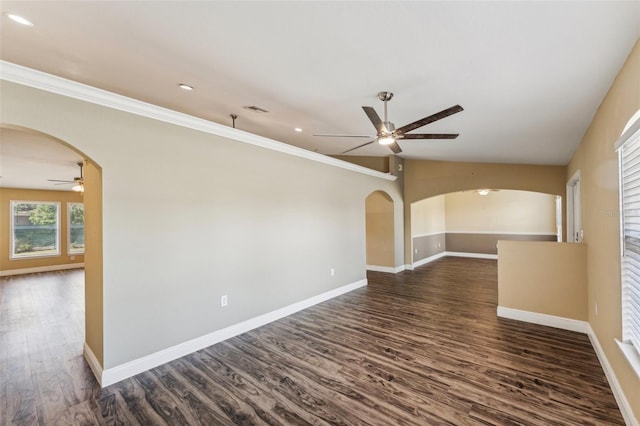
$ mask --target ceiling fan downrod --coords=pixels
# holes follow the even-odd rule
[[[387,129],[389,135],[395,130],[395,126],[390,122],[388,121],[387,106],[387,102],[393,98],[394,94],[390,92],[383,91],[378,93],[379,100],[383,101],[384,105],[384,116],[383,123]]]

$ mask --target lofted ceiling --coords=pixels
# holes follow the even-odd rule
[[[415,131],[427,133],[461,133],[456,140],[400,140],[403,158],[566,165],[616,75],[640,35],[640,1],[607,1],[554,2],[536,1],[315,2],[121,1],[1,1],[0,59],[230,126],[230,114],[238,114],[236,125],[241,129],[327,155],[336,155],[367,140],[359,139],[313,137],[315,133],[373,135],[375,131],[360,106],[374,106],[382,117],[382,104],[375,95],[382,90],[396,93],[389,103],[389,119],[398,127],[459,103],[464,111]],[[349,155],[387,156],[391,153],[386,147],[374,143]],[[35,24],[31,28],[9,21],[6,12],[21,15]],[[254,105],[270,112],[257,114],[242,107]],[[177,84],[187,83],[195,88],[184,92]]]

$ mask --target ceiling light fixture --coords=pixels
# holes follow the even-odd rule
[[[21,16],[14,14],[10,13],[6,13],[6,16],[13,21],[19,24],[27,26],[34,26],[34,24],[25,18]]]
[[[390,145],[394,143],[395,142],[395,138],[391,135],[387,135],[387,136],[380,137],[377,142],[381,145]]]
[[[72,187],[72,189],[73,191],[78,192],[84,192],[84,185],[81,183],[79,183]]]
[[[489,189],[481,189],[477,190],[477,192],[479,195],[484,196],[488,195],[490,191]]]
[[[177,85],[182,89],[186,91],[192,91],[193,89],[193,87],[187,84],[182,83]]]
[[[293,129],[295,130],[293,131],[298,132],[302,132],[302,128],[297,127]]]

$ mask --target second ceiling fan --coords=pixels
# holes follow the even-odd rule
[[[377,133],[373,140],[342,152],[344,154],[371,144],[375,142],[388,146],[395,154],[403,152],[397,142],[403,139],[411,140],[420,139],[454,139],[460,134],[437,134],[433,133],[411,134],[409,132],[464,110],[460,105],[456,105],[396,129],[393,123],[387,120],[387,102],[393,98],[393,93],[389,92],[379,92],[378,97],[384,104],[384,120],[381,119],[373,107],[365,106],[362,107],[375,128]],[[313,136],[336,137],[347,137],[370,138],[373,136],[317,134]]]

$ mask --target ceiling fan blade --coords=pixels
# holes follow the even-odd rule
[[[393,142],[393,143],[388,145],[389,148],[396,154],[398,154],[402,152],[402,150],[398,144],[396,143],[398,142]]]
[[[397,129],[396,132],[398,134],[400,133],[405,134],[413,130],[442,119],[459,112],[464,110],[460,105],[456,105],[427,117],[421,119]]]
[[[355,147],[340,153],[340,154],[344,154],[355,150],[362,147],[366,146],[375,142],[376,142],[375,138],[374,140],[368,142]]]
[[[351,135],[331,134],[313,134],[313,136],[324,137],[332,137],[353,138],[375,138],[375,136],[367,135]]]
[[[52,182],[70,183],[74,183],[75,181],[64,180],[48,179],[47,180],[47,181]]]
[[[376,129],[378,135],[385,134],[389,133],[385,125],[377,113],[374,108],[366,106],[361,106],[370,120]]]
[[[62,182],[58,183],[56,183],[52,184],[55,186],[64,185],[70,185],[74,183],[75,182]]]
[[[398,138],[403,139],[453,139],[457,138],[460,134],[403,134],[402,136],[398,136]]]

